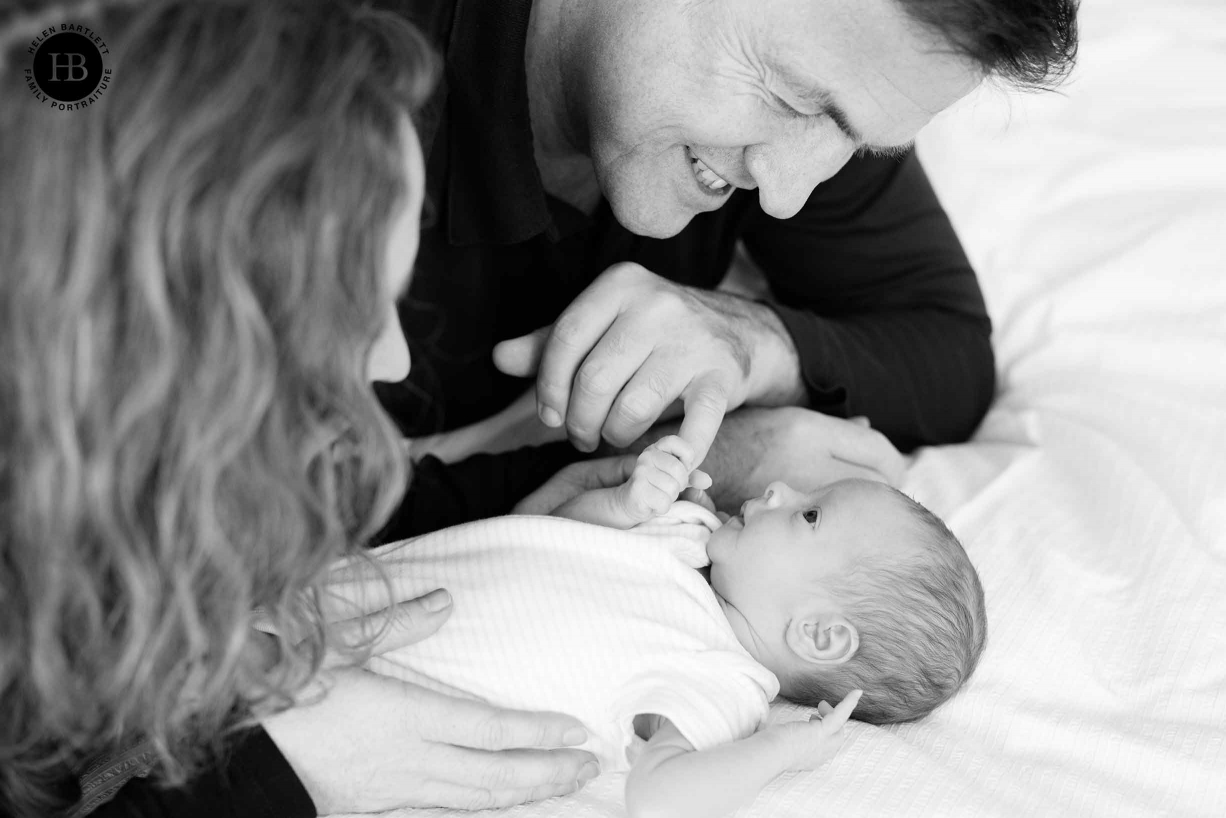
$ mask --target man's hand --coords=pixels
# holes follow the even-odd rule
[[[734,512],[744,501],[761,495],[770,482],[780,480],[797,487],[815,488],[846,478],[866,478],[897,485],[901,482],[907,462],[882,433],[870,428],[864,419],[847,420],[796,407],[742,409],[727,416],[703,466],[715,483],[710,493],[719,510]],[[670,434],[676,424],[666,424],[658,428],[659,433]]]
[[[515,712],[450,697],[358,668],[341,668],[330,662],[322,677],[322,686],[304,695],[300,705],[262,720],[262,724],[299,777],[319,813],[380,811],[403,807],[444,807],[470,810],[513,805],[575,791],[599,772],[592,754],[568,748],[585,742],[587,735],[578,719],[558,714]],[[446,591],[439,591],[397,606],[395,618],[374,648],[375,656],[419,640],[435,632],[451,612]],[[368,634],[371,620],[355,619],[338,626],[342,639]]]
[[[611,266],[573,301],[550,328],[497,345],[494,362],[502,372],[523,377],[536,375],[539,418],[549,427],[565,426],[574,445],[585,452],[594,450],[602,437],[615,446],[626,446],[640,437],[677,398],[684,404],[684,420],[678,434],[692,446],[701,465],[726,411],[746,403],[793,403],[804,397],[796,350],[778,318],[770,308],[732,295],[680,286],[630,262]]]

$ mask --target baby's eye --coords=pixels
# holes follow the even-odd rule
[[[821,515],[821,511],[820,507],[814,507],[807,510],[803,513],[803,517],[811,526],[815,526],[820,519]]]

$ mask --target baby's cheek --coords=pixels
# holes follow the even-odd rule
[[[706,549],[708,557],[713,565],[726,559],[728,551],[729,540],[733,539],[732,532],[725,527],[722,527],[713,532],[707,543]]]

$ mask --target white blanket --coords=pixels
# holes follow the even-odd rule
[[[1081,64],[1061,94],[1017,96],[986,88],[933,123],[920,139],[921,155],[982,279],[996,328],[1000,390],[993,409],[971,443],[920,451],[904,488],[943,515],[963,539],[984,580],[990,620],[989,644],[977,675],[960,696],[921,724],[885,728],[853,723],[841,755],[817,771],[782,776],[742,816],[1165,816],[1217,818],[1226,814],[1226,4],[1219,0],[1084,0]],[[622,816],[621,776],[601,776],[579,794],[498,813],[532,818]],[[794,708],[779,704],[773,717],[786,718]]]

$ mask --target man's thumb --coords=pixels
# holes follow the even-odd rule
[[[552,327],[548,325],[526,335],[504,341],[496,345],[493,351],[493,358],[496,368],[506,374],[517,377],[531,377],[536,373]]]

